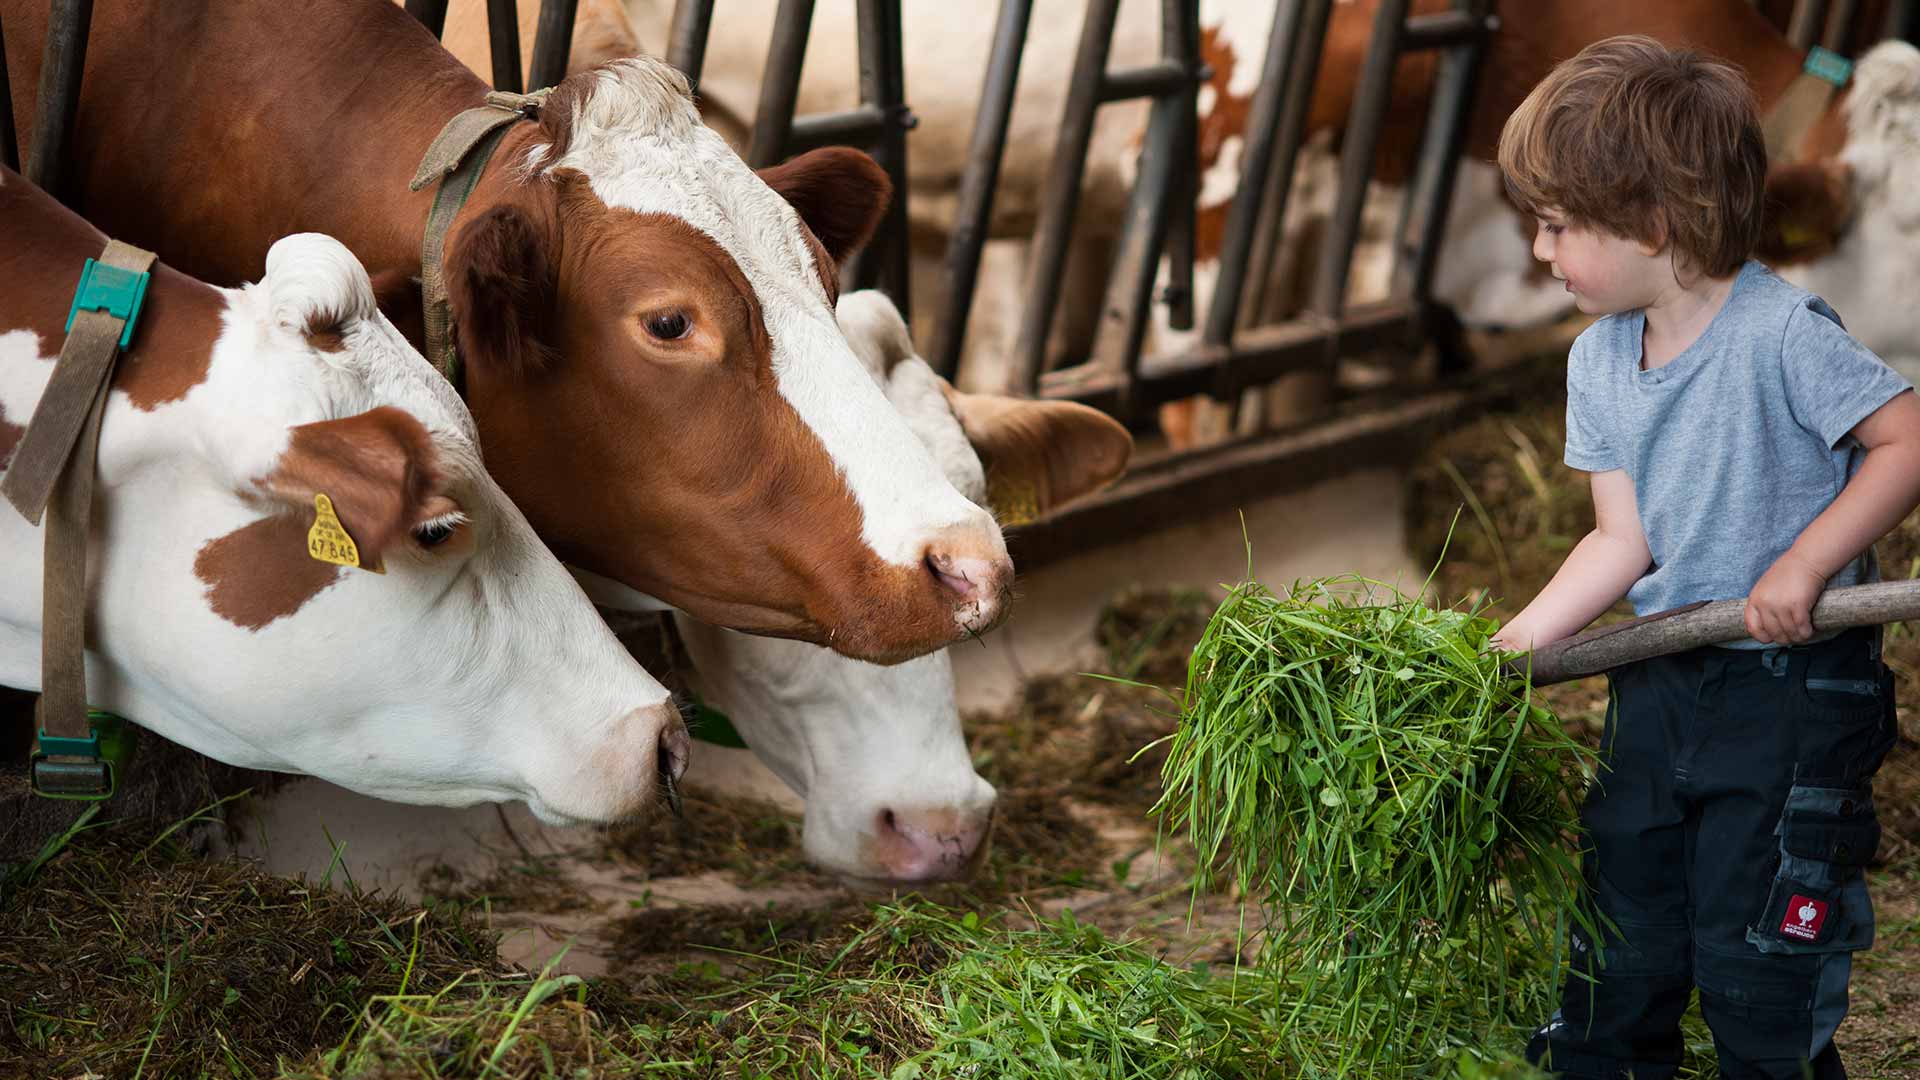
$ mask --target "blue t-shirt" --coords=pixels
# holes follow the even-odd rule
[[[1591,473],[1623,468],[1631,479],[1653,565],[1627,594],[1637,614],[1647,614],[1697,601],[1745,597],[1762,574],[1834,500],[1864,457],[1849,430],[1910,385],[1844,330],[1837,314],[1820,298],[1783,281],[1756,261],[1741,268],[1725,304],[1698,339],[1672,361],[1654,370],[1641,370],[1645,312],[1637,310],[1602,317],[1578,337],[1569,356],[1566,465]],[[1870,555],[1863,554],[1828,581],[1831,588],[1873,580]]]

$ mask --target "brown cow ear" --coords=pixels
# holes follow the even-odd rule
[[[461,357],[468,365],[523,377],[548,366],[556,351],[550,320],[557,294],[557,271],[550,256],[555,240],[550,226],[519,205],[501,204],[482,211],[448,239],[443,273]]]
[[[423,425],[408,412],[385,405],[354,416],[292,427],[288,444],[268,474],[255,482],[256,492],[285,505],[290,514],[312,516],[316,494],[325,494],[366,562],[405,538],[417,524],[456,508],[444,493],[432,440]]]
[[[848,147],[826,147],[802,154],[776,166],[759,170],[758,176],[793,206],[836,264],[842,264],[870,239],[886,210],[893,192],[886,172],[867,154]]]
[[[1762,230],[1755,256],[1772,266],[1808,262],[1829,254],[1836,248],[1852,215],[1851,167],[1830,158],[1776,166],[1767,174]]]
[[[962,393],[948,388],[948,400],[986,470],[989,507],[1005,526],[1020,525],[1062,504],[1099,490],[1122,475],[1133,449],[1132,437],[1122,425],[1097,410],[1075,403]]]

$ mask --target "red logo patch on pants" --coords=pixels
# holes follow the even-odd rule
[[[1779,929],[1780,934],[1809,941],[1816,940],[1827,916],[1829,907],[1828,902],[1794,894],[1788,903],[1785,916]]]

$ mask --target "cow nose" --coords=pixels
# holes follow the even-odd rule
[[[947,807],[922,809],[904,808],[883,808],[876,814],[874,853],[885,878],[899,882],[923,882],[957,880],[972,874],[986,854],[994,815],[990,806],[985,811],[973,812]]]
[[[936,538],[924,550],[923,563],[936,583],[953,598],[959,628],[970,633],[982,633],[998,624],[1005,615],[1014,574],[1013,566],[997,534],[951,531]]]
[[[665,784],[676,787],[686,772],[690,761],[690,737],[680,712],[677,708],[671,708],[671,718],[663,726],[658,739],[656,764],[658,775]]]

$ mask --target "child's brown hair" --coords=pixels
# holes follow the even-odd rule
[[[1761,233],[1766,171],[1765,145],[1752,93],[1744,77],[1732,67],[1689,50],[1670,49],[1651,38],[1637,35],[1603,39],[1559,65],[1532,91],[1504,125],[1497,157],[1511,198],[1525,213],[1560,212],[1568,221],[1671,250],[1694,271],[1718,278],[1736,272],[1755,248]]]

